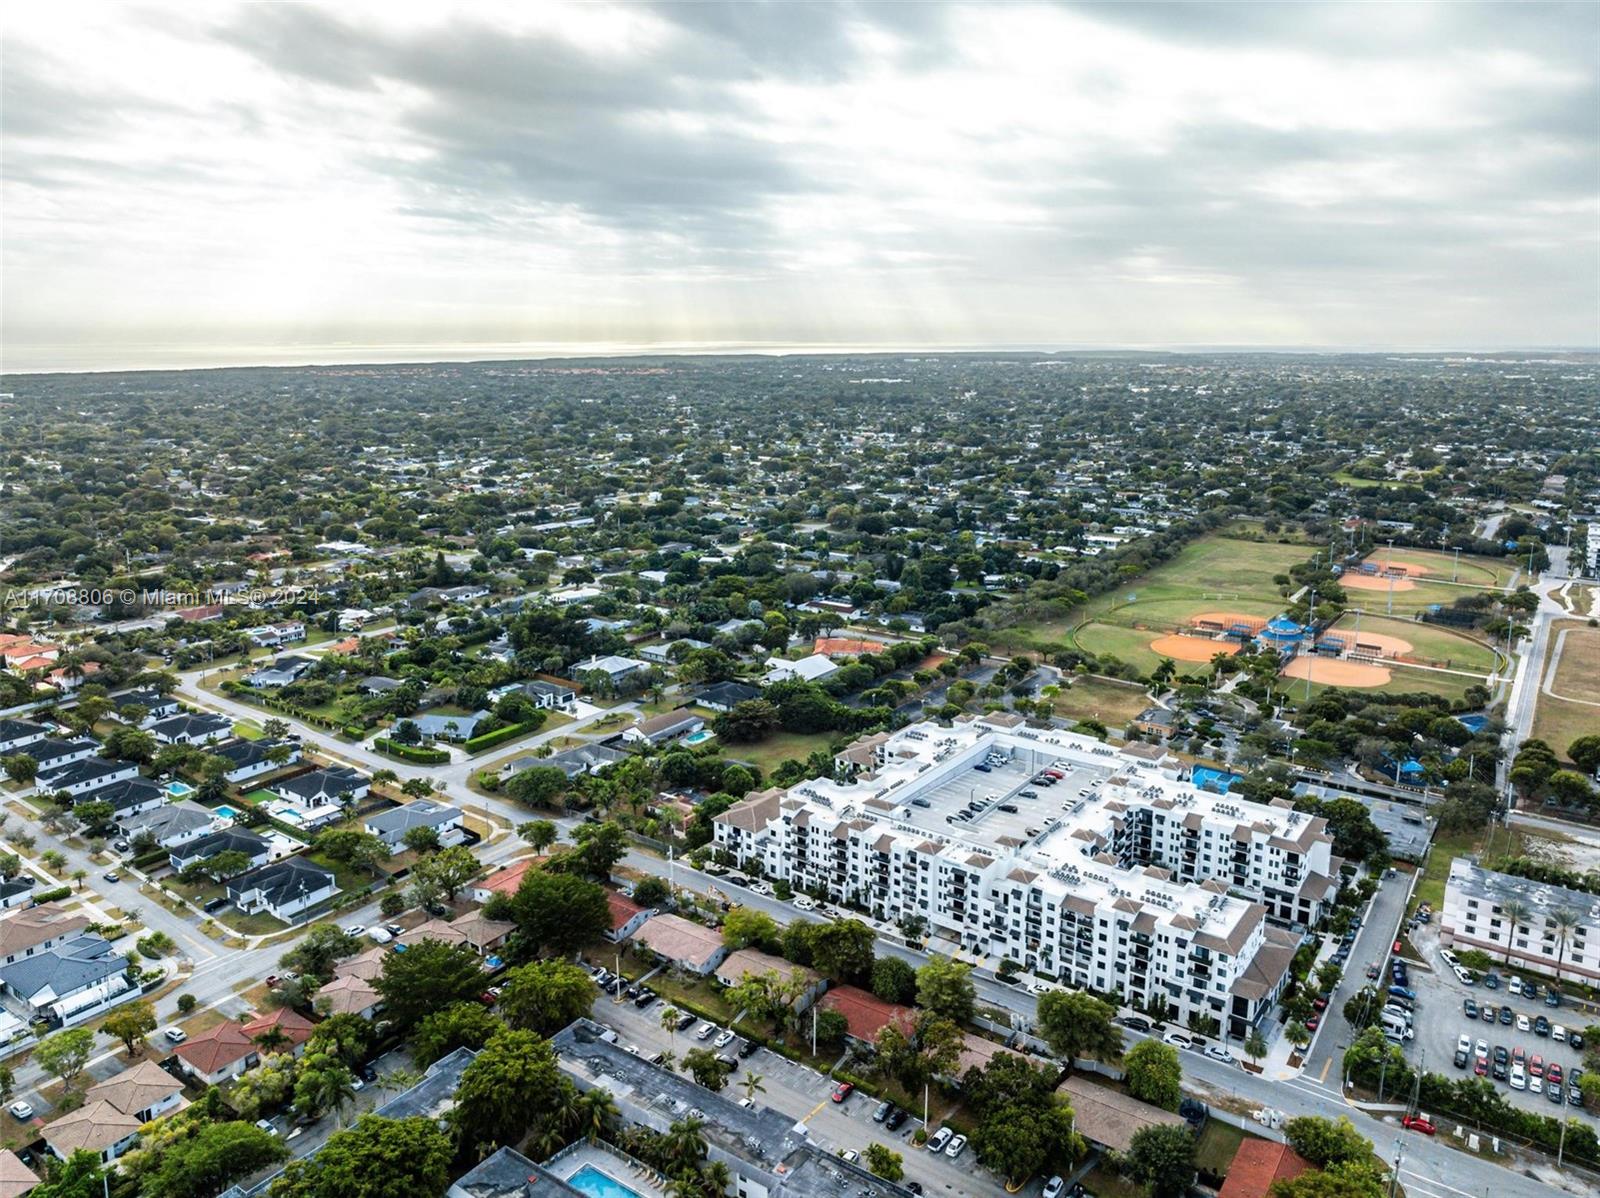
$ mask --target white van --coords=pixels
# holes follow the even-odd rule
[[[1397,1013],[1385,1010],[1382,1016],[1382,1027],[1385,1037],[1396,1042],[1401,1042],[1414,1039],[1414,1031],[1405,1018]]]
[[[395,938],[388,931],[381,927],[373,927],[368,929],[365,934],[369,939],[378,944],[387,944]]]
[[[1551,1029],[1551,1041],[1562,1043],[1567,1043],[1567,1030],[1561,1025],[1554,1025]]]

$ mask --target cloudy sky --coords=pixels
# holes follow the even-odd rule
[[[1600,5],[1083,5],[362,3],[15,3],[3,16],[4,332],[6,368],[388,359],[509,352],[517,347],[1266,345],[1448,347],[1595,346],[1600,336]]]

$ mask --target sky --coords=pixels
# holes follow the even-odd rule
[[[79,2],[12,0],[0,14],[3,368],[13,370],[445,358],[647,348],[1242,346],[1465,349],[1600,346],[1600,4],[688,4]]]

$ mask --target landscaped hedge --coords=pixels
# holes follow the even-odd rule
[[[379,751],[403,760],[421,764],[437,765],[447,763],[450,759],[448,752],[442,750],[417,746],[410,746],[401,744],[388,738],[376,738],[373,747]]]
[[[35,892],[32,896],[34,905],[37,905],[66,898],[72,894],[72,887],[64,885],[53,889]]]
[[[537,730],[545,723],[545,715],[541,712],[538,719],[532,719],[501,728],[464,741],[463,748],[470,754],[475,754]]]

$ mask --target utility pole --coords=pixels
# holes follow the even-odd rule
[[[1460,546],[1455,548],[1455,559],[1453,568],[1452,581],[1458,581],[1459,568]]]

